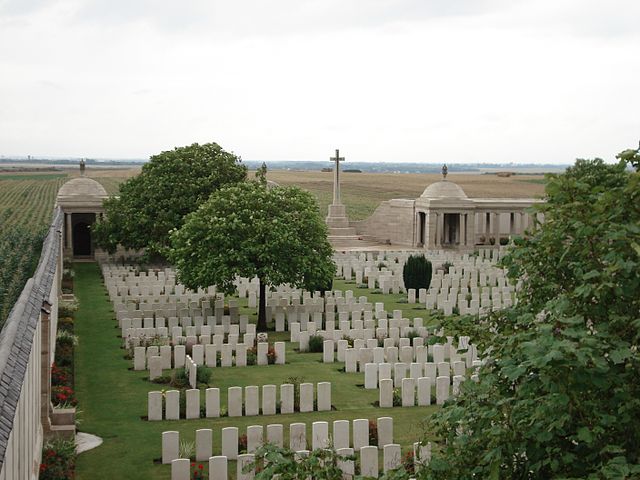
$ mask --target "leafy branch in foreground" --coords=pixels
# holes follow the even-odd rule
[[[640,477],[640,358],[637,350],[640,339],[640,174],[628,170],[626,162],[637,165],[638,151],[623,152],[620,163],[609,165],[600,160],[579,160],[563,174],[548,176],[546,203],[538,208],[545,218],[526,239],[519,239],[503,262],[513,279],[523,279],[517,307],[492,314],[482,322],[491,330],[480,337],[484,348],[490,355],[480,371],[480,382],[464,382],[459,396],[430,418],[430,428],[440,439],[429,466],[418,478],[434,479],[543,479],[554,478],[623,479]],[[475,328],[468,317],[450,321],[459,324],[469,332]]]

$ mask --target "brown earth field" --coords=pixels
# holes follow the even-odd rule
[[[406,198],[411,199],[419,197],[428,185],[442,179],[441,174],[361,173],[342,172],[341,177],[342,202],[347,206],[347,212],[351,220],[361,220],[371,215],[380,202],[394,198]],[[449,174],[447,179],[460,185],[469,197],[492,198],[540,198],[544,193],[544,177],[540,175],[514,175],[510,177],[499,177],[493,174]],[[322,216],[327,212],[327,206],[332,202],[333,172],[278,170],[268,171],[268,179],[282,185],[295,185],[312,193],[317,198]],[[117,185],[126,179],[139,173],[140,167],[126,169],[87,170],[88,175],[103,184],[110,194],[117,193]],[[255,172],[249,172],[249,178],[253,177]]]

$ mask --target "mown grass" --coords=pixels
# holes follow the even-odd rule
[[[150,422],[141,419],[147,412],[147,393],[152,390],[161,390],[163,386],[149,383],[147,372],[135,372],[130,369],[132,362],[124,359],[124,350],[120,348],[116,321],[96,264],[78,263],[75,267],[75,285],[80,307],[76,315],[75,332],[81,338],[75,354],[76,387],[81,419],[80,430],[100,436],[105,440],[100,447],[80,455],[77,464],[77,479],[170,479],[170,468],[153,462],[161,456],[161,433],[167,430],[177,430],[185,440],[194,441],[196,428],[212,428],[214,433],[214,453],[219,450],[221,443],[221,427],[238,426],[242,435],[248,425],[278,423],[284,424],[286,442],[288,442],[288,425],[294,422],[307,422],[309,439],[312,421],[363,418],[373,419],[383,416],[394,416],[394,440],[402,445],[405,452],[412,443],[423,436],[421,421],[432,413],[437,407],[425,407],[380,409],[371,404],[377,400],[377,391],[363,390],[364,375],[340,373],[341,363],[321,364],[321,354],[295,352],[291,343],[287,342],[287,365],[254,366],[243,368],[214,368],[210,386],[221,387],[222,403],[226,405],[226,387],[234,386],[281,384],[290,376],[302,377],[309,382],[332,381],[332,402],[337,411],[271,416]],[[404,308],[406,317],[426,316],[426,311],[399,302],[403,295],[369,295],[369,301],[386,301],[387,309]],[[336,280],[334,288],[353,289],[355,295],[368,294],[367,290],[354,289],[355,285]],[[286,340],[289,334],[271,333],[270,340]],[[230,472],[236,471],[232,464]]]

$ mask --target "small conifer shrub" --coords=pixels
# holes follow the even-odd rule
[[[432,263],[423,256],[425,255],[413,255],[408,258],[403,270],[403,277],[406,289],[414,289],[418,290],[422,288],[428,289],[430,285],[432,273]]]

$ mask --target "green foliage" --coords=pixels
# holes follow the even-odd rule
[[[432,274],[432,263],[423,256],[425,255],[411,255],[406,262],[403,269],[403,277],[406,289],[414,289],[418,290],[422,288],[428,289],[430,285]]]
[[[39,479],[44,480],[61,480],[74,478],[74,469],[76,457],[76,448],[74,440],[55,440],[48,443],[43,447],[42,458],[39,474]]]
[[[458,479],[483,478],[556,478],[623,479],[640,477],[640,434],[637,423],[640,413],[640,358],[637,347],[640,335],[640,174],[627,171],[624,160],[613,166],[598,160],[579,160],[565,174],[547,176],[547,203],[538,207],[544,215],[544,223],[537,225],[528,239],[518,239],[504,262],[512,277],[524,279],[517,307],[501,312],[495,312],[474,327],[469,317],[450,320],[452,329],[456,321],[469,333],[478,332],[479,349],[489,353],[489,361],[480,369],[480,382],[465,382],[458,397],[430,419],[430,426],[441,440],[429,467],[419,478]]]
[[[182,227],[184,216],[196,210],[214,192],[223,186],[243,181],[246,176],[246,168],[236,155],[224,151],[219,145],[212,143],[200,145],[196,143],[189,146],[176,148],[151,157],[150,161],[143,166],[141,174],[121,184],[119,197],[111,197],[104,202],[107,219],[94,225],[96,244],[113,253],[119,244],[132,249],[146,249],[148,254],[166,256],[170,230]]]
[[[255,453],[255,461],[247,467],[246,472],[254,469],[258,470],[255,476],[255,480],[270,480],[276,476],[282,479],[303,479],[308,478],[328,480],[342,480],[342,472],[338,465],[339,459],[354,459],[354,457],[341,457],[332,449],[319,449],[311,451],[308,456],[298,456],[294,451],[276,446],[272,444],[267,444],[258,448]]]
[[[294,411],[300,411],[300,384],[305,383],[305,378],[298,376],[292,376],[285,379],[284,384],[289,384],[293,385],[294,395]]]
[[[227,293],[235,291],[234,279],[238,276],[251,278],[255,276],[259,277],[261,290],[258,329],[266,331],[265,300],[264,289],[268,286],[288,283],[294,286],[309,289],[332,278],[336,271],[331,258],[333,251],[327,239],[327,229],[319,213],[316,202],[310,194],[294,187],[281,187],[267,188],[261,183],[247,182],[219,189],[195,212],[187,216],[182,228],[171,233],[172,247],[170,257],[177,269],[180,281],[191,289],[215,284],[221,290]]]
[[[45,231],[17,225],[5,225],[2,221],[2,214],[0,216],[0,327],[7,317],[14,303],[18,298],[26,282],[36,269]]]
[[[212,373],[212,372],[211,368],[204,366],[199,366],[197,369],[196,376],[196,380],[197,384],[203,384],[208,385],[211,379]]]
[[[75,313],[78,309],[78,302],[75,300],[60,300],[58,308],[58,317],[73,317]]]
[[[324,338],[320,335],[313,335],[309,337],[309,347],[308,351],[312,353],[324,352],[323,351],[323,346]]]

